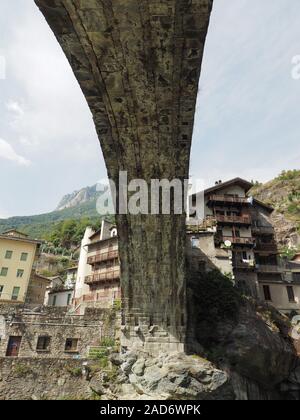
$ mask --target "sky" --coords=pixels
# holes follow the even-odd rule
[[[300,152],[299,132],[300,114],[300,80],[292,77],[292,58],[300,55],[300,0],[215,0],[203,61],[196,112],[190,172],[193,178],[201,178],[207,187],[217,180],[226,180],[238,176],[251,180],[267,181],[285,169],[299,168]],[[37,214],[51,211],[55,208],[63,195],[86,186],[95,184],[98,180],[106,177],[106,169],[90,112],[78,84],[60,47],[33,0],[1,0],[0,30],[0,217]]]

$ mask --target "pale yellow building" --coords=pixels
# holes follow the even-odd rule
[[[35,261],[39,253],[39,249],[42,242],[37,240],[31,239],[26,235],[15,230],[11,230],[0,234],[0,302],[18,302],[23,303],[26,299],[29,284]]]

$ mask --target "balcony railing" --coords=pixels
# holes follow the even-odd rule
[[[212,195],[210,196],[209,197],[209,201],[216,202],[221,202],[239,204],[249,204],[249,201],[247,197],[228,196],[226,195]]]
[[[253,260],[249,260],[249,262],[235,261],[233,261],[233,267],[234,269],[243,270],[254,270],[255,268],[255,262]]]
[[[217,221],[215,217],[211,216],[207,216],[205,219],[200,222],[194,223],[193,224],[191,220],[187,223],[186,230],[189,233],[195,233],[199,232],[204,231],[210,228],[214,228],[217,224]]]
[[[217,222],[222,223],[238,224],[242,224],[251,225],[251,217],[247,215],[243,216],[234,216],[220,215],[216,215]]]
[[[86,284],[91,285],[96,283],[107,282],[120,279],[120,269],[115,269],[111,271],[106,271],[102,273],[98,273],[88,276],[86,276],[85,281]]]
[[[91,265],[92,265],[99,262],[111,260],[117,258],[118,258],[118,251],[114,250],[116,251],[111,251],[103,253],[99,253],[95,255],[88,257],[87,263]]]
[[[222,239],[223,242],[229,241],[233,244],[238,245],[254,245],[255,243],[255,239],[252,237],[239,237],[223,236]]]

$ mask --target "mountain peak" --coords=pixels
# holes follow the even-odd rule
[[[99,194],[97,191],[97,184],[95,184],[95,185],[77,190],[70,194],[65,195],[61,200],[55,210],[58,211],[66,209],[75,207],[84,203],[92,201],[97,198]]]

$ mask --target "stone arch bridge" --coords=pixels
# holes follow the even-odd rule
[[[203,53],[213,0],[34,0],[46,19],[66,55],[91,110],[106,163],[109,177],[118,185],[119,171],[128,171],[128,180],[141,178],[150,183],[151,179],[187,179],[196,100]],[[172,350],[185,350],[187,324],[185,258],[185,215],[118,215],[117,221],[120,242],[121,280],[124,297],[123,344],[129,346],[140,346],[149,351],[155,350],[159,347]]]

